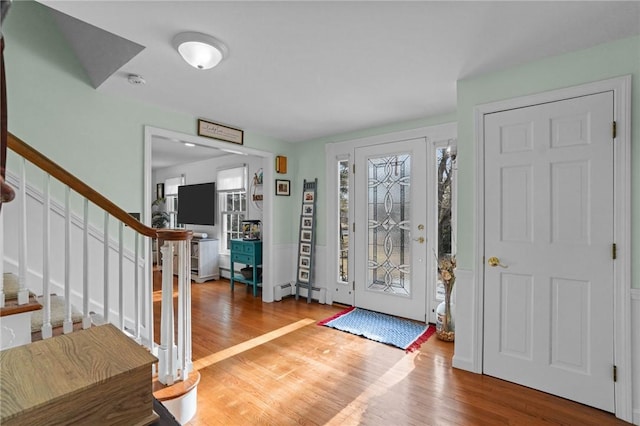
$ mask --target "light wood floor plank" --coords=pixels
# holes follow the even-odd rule
[[[316,322],[337,313],[346,307],[322,305],[289,298],[266,305],[239,284],[231,294],[228,280],[222,280],[192,285],[193,341],[193,359],[202,376],[198,391],[198,411],[190,426],[233,425],[571,425],[626,425],[608,413],[501,380],[451,368],[454,344],[440,341],[434,335],[413,354],[405,354],[402,350],[325,327],[317,326]],[[155,306],[157,326],[159,330],[160,307],[158,302]]]

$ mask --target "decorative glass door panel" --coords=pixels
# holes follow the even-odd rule
[[[426,250],[424,225],[426,221],[426,167],[414,165],[426,165],[426,142],[423,138],[355,149],[355,198],[354,213],[355,223],[355,305],[367,309],[424,321],[426,310]]]
[[[411,293],[410,262],[411,247],[410,234],[410,181],[411,157],[407,154],[396,155],[370,158],[367,163],[368,183],[368,254],[367,265],[368,271],[367,290],[382,292],[408,297]]]

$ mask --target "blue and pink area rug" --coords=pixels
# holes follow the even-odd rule
[[[383,343],[403,349],[408,353],[416,350],[435,333],[435,327],[431,325],[417,322],[359,308],[351,307],[331,317],[321,321],[317,324],[367,338],[374,341]]]

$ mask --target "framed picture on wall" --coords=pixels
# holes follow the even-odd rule
[[[303,215],[306,216],[313,216],[314,208],[313,204],[303,204],[303,209],[302,207]]]
[[[301,243],[300,246],[300,254],[305,255],[309,255],[311,252],[311,244],[309,243]]]
[[[309,268],[310,264],[310,257],[308,256],[300,256],[299,262],[299,266],[302,268]]]
[[[309,271],[304,269],[300,269],[298,278],[300,282],[303,282],[308,283],[309,281]]]
[[[301,233],[300,240],[306,242],[311,242],[312,238],[312,231],[308,230],[302,230]]]
[[[313,218],[311,217],[303,217],[302,222],[302,228],[307,229],[312,229],[313,225]]]
[[[276,195],[283,196],[289,196],[290,194],[290,180],[288,180],[276,179]]]
[[[303,194],[303,199],[304,203],[313,203],[314,201],[315,195],[314,191],[305,191]]]

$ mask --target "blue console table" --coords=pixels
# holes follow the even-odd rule
[[[262,242],[259,240],[249,240],[231,239],[230,262],[230,281],[231,289],[233,292],[235,281],[240,282],[253,286],[253,295],[257,297],[257,287],[262,282],[258,272],[258,267],[262,265]],[[252,279],[247,279],[243,276],[235,273],[234,263],[240,263],[252,267]]]

